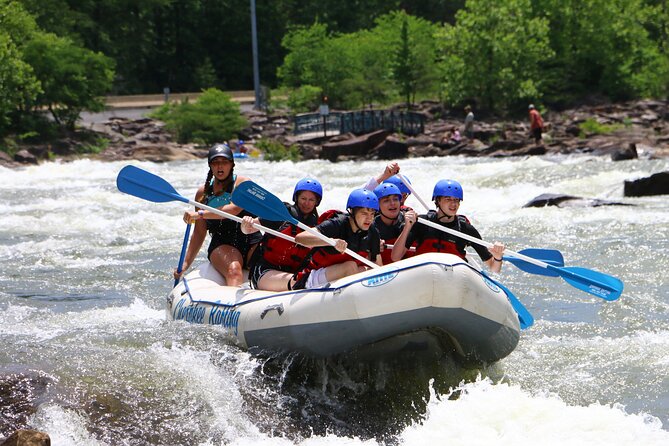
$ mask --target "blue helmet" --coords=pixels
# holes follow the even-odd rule
[[[323,190],[321,184],[315,179],[307,177],[302,179],[297,182],[294,190],[293,199],[294,202],[297,202],[297,198],[298,192],[303,191],[310,191],[317,195],[317,206],[319,205],[322,199],[323,194]]]
[[[224,143],[219,143],[214,145],[209,149],[208,156],[208,162],[211,163],[213,159],[219,157],[223,157],[229,160],[234,160],[233,153],[228,144]]]
[[[402,194],[399,188],[394,184],[385,182],[375,188],[374,192],[378,200],[384,197],[392,195],[398,195],[401,201]]]
[[[395,175],[385,180],[384,183],[390,183],[395,185],[399,190],[402,194],[411,194],[411,192],[408,187],[407,187],[397,175]],[[408,177],[404,176],[405,179],[411,184],[411,183]]]
[[[462,187],[458,181],[452,180],[442,179],[437,182],[434,188],[432,199],[433,200],[440,196],[453,197],[463,200],[463,191]]]
[[[346,207],[349,209],[360,207],[369,208],[379,211],[379,206],[377,196],[372,192],[368,190],[364,189],[354,189],[350,194],[348,198]]]

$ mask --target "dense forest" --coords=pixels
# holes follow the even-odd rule
[[[256,13],[261,83],[273,89],[282,87],[296,107],[326,95],[334,106],[360,107],[366,104],[437,98],[452,106],[472,102],[480,109],[502,114],[518,112],[530,101],[561,107],[596,96],[616,100],[644,97],[665,97],[669,91],[669,7],[665,0],[426,0],[422,1],[374,0],[256,0]],[[197,91],[211,87],[223,90],[248,90],[253,88],[250,0],[0,0],[0,136],[27,124],[26,111],[48,108],[61,125],[72,127],[80,110],[100,108],[100,96],[107,94],[161,93],[166,86],[174,92]]]

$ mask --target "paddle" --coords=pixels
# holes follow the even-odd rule
[[[117,177],[117,186],[120,191],[155,203],[174,201],[181,201],[211,212],[237,222],[242,223],[242,218],[218,209],[206,205],[187,198],[181,195],[166,181],[160,177],[137,167],[129,165],[124,167],[119,173]],[[294,242],[293,238],[287,235],[255,223],[254,222],[253,226],[275,236]]]
[[[185,258],[187,246],[188,244],[191,227],[191,225],[187,223],[187,227],[185,233],[179,260],[177,268],[177,273],[180,275],[182,271],[183,263]],[[178,284],[179,280],[178,278],[175,278],[174,283],[174,287]]]
[[[552,249],[530,248],[526,248],[518,252],[524,255],[554,266],[560,267],[564,267],[564,260],[560,251]],[[542,266],[538,266],[515,257],[505,255],[503,259],[511,263],[523,271],[533,274],[555,277],[560,276],[555,272]]]
[[[609,301],[615,300],[620,297],[624,286],[623,282],[619,279],[610,275],[596,271],[580,267],[565,267],[555,266],[551,264],[520,253],[505,250],[514,257],[529,263],[553,272],[564,279],[568,283],[576,288]],[[418,221],[426,225],[436,229],[456,236],[463,239],[486,247],[491,248],[493,244],[443,226],[420,217],[419,216]],[[408,181],[400,174],[398,175],[416,198],[427,208],[426,204],[417,194]]]
[[[252,181],[247,181],[238,185],[233,192],[232,199],[235,204],[265,219],[275,221],[286,221],[302,229],[319,238],[332,246],[335,246],[335,241],[316,230],[306,225],[290,215],[283,202],[277,197]],[[362,262],[366,265],[372,268],[377,268],[380,266],[346,248],[346,254]]]

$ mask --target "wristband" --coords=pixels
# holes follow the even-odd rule
[[[502,259],[498,259],[493,256],[493,259],[498,262],[502,262]]]
[[[204,219],[204,211],[202,210],[198,210],[198,214],[200,219]]]

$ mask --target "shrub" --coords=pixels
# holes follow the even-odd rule
[[[612,133],[622,128],[623,128],[623,124],[601,124],[595,118],[590,118],[580,124],[579,125],[580,133],[580,137],[584,137],[589,134],[607,134]]]
[[[322,93],[323,93],[322,88],[310,85],[304,85],[291,91],[288,97],[288,105],[293,113],[313,112],[318,108],[321,103]]]
[[[229,95],[217,89],[208,89],[193,103],[188,102],[165,104],[152,113],[151,117],[164,121],[168,130],[173,133],[179,143],[193,142],[207,145],[231,139],[237,135],[247,124],[245,118],[241,115],[238,103],[234,102]]]
[[[263,154],[264,160],[271,161],[276,161],[289,160],[294,162],[299,161],[300,157],[299,149],[295,144],[287,147],[280,143],[279,142],[267,139],[261,139],[256,145]]]

